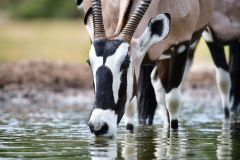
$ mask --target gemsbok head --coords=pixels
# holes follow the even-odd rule
[[[107,37],[105,32],[102,14],[101,0],[92,0],[92,7],[90,11],[92,15],[92,25],[88,25],[87,27],[92,41],[88,61],[92,71],[94,81],[95,99],[93,109],[88,124],[91,132],[97,136],[111,136],[115,135],[116,129],[125,112],[125,107],[133,96],[134,83],[138,74],[137,71],[146,52],[151,46],[163,40],[168,35],[170,26],[170,15],[166,13],[160,14],[150,20],[148,26],[139,38],[133,40],[133,36],[135,31],[143,17],[151,2],[151,0],[142,0],[119,34],[113,37]]]

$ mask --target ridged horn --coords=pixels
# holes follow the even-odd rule
[[[139,5],[133,14],[130,18],[120,35],[120,39],[121,38],[129,43],[130,43],[134,33],[137,27],[145,13],[149,6],[152,0],[141,0],[140,4]]]
[[[104,28],[102,13],[101,0],[92,0],[92,5],[93,17],[93,21],[94,35],[94,39],[96,40],[101,39],[105,39],[106,37],[105,31]]]

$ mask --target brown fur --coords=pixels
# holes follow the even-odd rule
[[[176,45],[182,42],[186,41],[190,41],[194,32],[199,30],[208,24],[210,16],[214,8],[215,0],[183,0],[179,1],[173,0],[153,0],[147,11],[144,16],[143,19],[136,30],[133,38],[138,38],[143,32],[147,26],[150,19],[162,13],[169,13],[171,16],[171,29],[169,36],[163,41],[157,44],[150,49],[147,56],[153,61],[158,60],[160,56],[163,52],[168,50],[171,46]],[[111,1],[113,0],[103,0],[102,3],[103,18],[105,30],[108,37],[112,37],[117,29],[121,28],[122,24],[118,20],[122,20],[125,15],[121,8],[127,13],[126,4],[128,3],[127,0]],[[133,4],[129,14],[131,14],[134,12],[139,3],[139,0],[133,0]],[[84,0],[84,7],[85,13],[91,6],[91,0]]]
[[[216,8],[214,12],[209,25],[217,39],[223,42],[228,42],[237,39],[239,39],[240,35],[240,1],[238,0],[218,0],[216,4]]]

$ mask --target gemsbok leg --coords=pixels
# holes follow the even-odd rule
[[[125,122],[126,130],[131,131],[129,132],[133,132],[134,128],[134,122],[133,124],[134,119],[135,111],[136,113],[137,104],[137,100],[136,96],[134,97],[133,97],[131,101],[128,103],[127,103],[125,107],[126,107],[125,112]]]
[[[240,42],[238,41],[234,41],[230,43],[229,64],[228,64],[226,59],[224,50],[223,45],[220,44],[216,42],[211,39],[209,39],[209,35],[205,35],[210,33],[204,33],[206,38],[207,42],[206,42],[209,48],[214,63],[216,67],[216,77],[217,83],[221,97],[222,105],[225,113],[225,117],[229,119],[229,110],[231,109],[232,113],[236,113],[239,112],[240,106],[240,64],[240,53],[239,55],[240,49]],[[194,57],[194,52],[191,52],[191,48],[190,50],[187,61],[192,62]],[[189,71],[190,66],[191,67],[191,63],[186,63],[190,65],[186,65],[185,72],[185,76],[183,77],[186,77]]]
[[[137,102],[138,110],[138,116],[139,124],[148,125],[152,125],[155,112],[157,105],[156,99],[155,97],[154,90],[152,85],[150,76],[154,66],[149,64],[150,65],[142,65],[138,82],[137,91],[137,97],[138,104]]]
[[[166,109],[165,96],[166,92],[163,84],[164,82],[163,78],[161,78],[161,74],[162,75],[167,78],[168,73],[169,65],[170,60],[168,59],[164,60],[161,60],[156,63],[156,65],[153,70],[151,74],[151,81],[155,92],[156,102],[157,100],[157,105],[160,109],[161,117],[163,121],[165,126],[169,126],[169,114],[167,108]],[[144,105],[143,107],[145,107]]]
[[[170,59],[168,59],[160,60],[156,65],[151,75],[152,83],[155,90],[156,98],[157,101],[163,114],[164,122],[165,124],[169,124],[166,122],[169,122],[172,129],[177,129],[178,127],[178,114],[179,108],[181,104],[181,82],[182,80],[185,67],[188,53],[190,45],[190,41],[188,41],[173,47],[168,53],[170,53]],[[165,116],[168,115],[170,116]]]
[[[232,85],[231,86],[230,97],[231,105],[231,109],[233,113],[236,113],[240,111],[240,41],[235,41],[230,44],[230,54],[229,69],[231,77],[231,81]]]
[[[218,44],[215,42],[214,42],[212,34],[210,30],[203,32],[203,37],[205,40],[209,49],[214,63],[216,67],[216,76],[217,86],[219,90],[221,96],[222,106],[224,110],[225,116],[225,118],[229,118],[230,114],[229,110],[230,108],[230,102],[229,98],[230,96],[231,80],[229,72],[229,69],[225,55],[224,48],[223,46]]]

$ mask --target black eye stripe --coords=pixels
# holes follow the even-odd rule
[[[116,105],[114,101],[114,99],[112,87],[113,81],[113,77],[112,73],[110,69],[104,66],[102,66],[97,70],[96,75],[96,98],[94,103],[96,108],[107,109],[117,110],[116,109]]]

